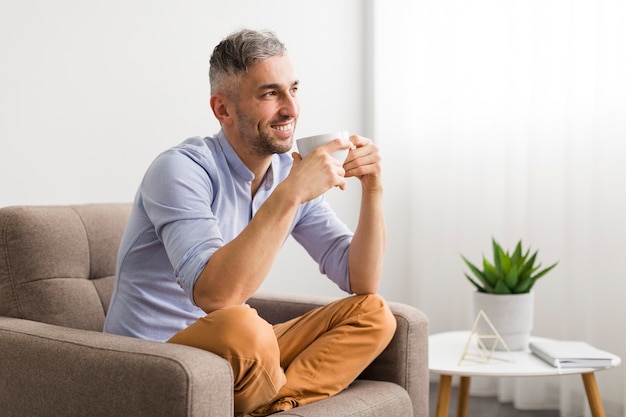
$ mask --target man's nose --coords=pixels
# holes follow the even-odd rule
[[[299,102],[298,98],[290,95],[285,95],[282,101],[281,114],[292,117],[297,117],[299,114]]]

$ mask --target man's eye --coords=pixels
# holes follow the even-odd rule
[[[262,95],[265,97],[269,97],[277,95],[275,91],[269,91],[271,92],[267,92]]]

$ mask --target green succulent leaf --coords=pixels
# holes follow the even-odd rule
[[[488,282],[490,287],[493,288],[500,279],[500,277],[497,272],[495,268],[487,259],[483,258],[483,272]]]
[[[520,265],[521,262],[523,262],[522,249],[522,244],[521,239],[517,244],[514,252],[512,256],[511,261],[513,265]]]
[[[504,282],[508,289],[513,289],[518,285],[519,279],[519,273],[518,275],[517,265],[512,265],[509,271],[509,272],[504,279]]]
[[[495,294],[510,294],[512,293],[511,289],[509,289],[503,281],[499,281],[496,285],[493,292]]]
[[[511,258],[510,258],[509,254],[500,249],[499,254],[502,274],[504,277],[508,276],[512,266]]]
[[[538,251],[536,251],[531,257],[529,260],[524,263],[520,271],[520,275],[526,277],[530,277],[535,270],[541,265],[534,267],[534,263],[535,263]],[[527,254],[529,253],[528,251]]]
[[[479,269],[472,263],[463,256],[463,259],[472,272],[482,285],[479,285],[477,282],[466,275],[475,286],[479,287],[484,289],[484,291],[489,292],[493,287],[493,285],[489,283],[489,281],[483,272]]]
[[[536,280],[540,278],[546,274],[555,267],[559,263],[557,262],[552,265],[544,269],[532,277],[532,279],[536,281]]]
[[[530,289],[534,283],[533,279],[527,278],[526,279],[520,280],[517,285],[513,288],[512,292],[516,294],[525,293],[530,291]]]
[[[499,276],[504,276],[502,267],[501,262],[501,256],[502,250],[500,246],[495,240],[496,239],[492,239],[493,255],[494,262],[496,271]]]
[[[466,273],[464,274],[467,278],[476,288],[479,292],[487,292],[483,286],[482,286],[478,283],[472,278],[467,274]]]

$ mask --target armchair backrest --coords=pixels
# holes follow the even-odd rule
[[[131,204],[99,204],[63,206],[13,206],[0,208],[0,315],[25,319],[80,329],[101,331],[113,289],[117,254],[122,234],[130,213]]]

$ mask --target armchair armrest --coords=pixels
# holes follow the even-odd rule
[[[233,380],[231,368],[227,361],[209,352],[185,346],[148,341],[98,332],[66,328],[22,319],[0,317],[0,367],[2,374],[0,381],[0,408],[4,416],[112,416],[213,416],[220,417],[233,415]]]
[[[358,379],[366,379],[392,382],[401,386],[408,392],[412,402],[415,417],[428,417],[429,385],[428,354],[428,320],[425,314],[418,309],[401,303],[387,302],[397,321],[397,327],[395,335],[389,345],[379,356],[361,375]],[[302,296],[267,293],[257,293],[247,303],[257,310],[259,315],[271,323],[280,323],[303,314],[312,309],[330,303],[334,298],[313,296]]]

